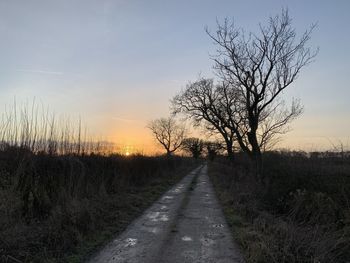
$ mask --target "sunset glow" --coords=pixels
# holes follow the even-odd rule
[[[78,0],[65,5],[59,1],[50,3],[43,1],[33,2],[1,1],[0,10],[3,23],[0,29],[2,35],[0,69],[0,109],[3,113],[14,97],[21,103],[35,98],[53,112],[75,119],[80,117],[92,136],[107,139],[121,147],[127,144],[134,149],[130,154],[135,152],[152,153],[160,151],[146,126],[150,120],[169,114],[169,100],[189,82],[197,78],[199,72],[207,77],[214,76],[210,55],[216,49],[203,28],[215,29],[216,20],[234,16],[236,23],[253,30],[272,13],[278,13],[281,7],[287,5],[298,30],[303,30],[314,22],[319,23],[312,36],[312,45],[321,47],[316,62],[306,69],[284,96],[288,102],[294,97],[299,98],[304,106],[304,114],[290,126],[293,131],[283,137],[280,147],[294,149],[325,149],[330,147],[329,141],[341,141],[348,146],[350,125],[348,118],[350,111],[348,105],[350,90],[343,83],[347,83],[349,52],[342,53],[350,44],[350,35],[343,32],[342,25],[350,24],[348,13],[349,4],[346,0],[335,3],[322,1],[315,4],[303,1],[288,2],[274,0],[254,3],[256,8],[251,9],[251,3],[224,1],[219,5],[214,1],[176,1],[167,3],[124,1],[82,1]],[[337,48],[332,47],[337,42]]]
[[[350,263],[350,89],[349,85],[350,65],[350,0],[250,0],[172,0],[0,0],[0,262],[84,262],[88,263],[165,262],[325,262]]]

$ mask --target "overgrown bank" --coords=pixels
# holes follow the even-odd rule
[[[16,148],[8,148],[0,152],[0,262],[80,262],[97,248],[105,243],[115,234],[122,230],[138,215],[161,195],[171,185],[175,183],[196,165],[192,159],[176,157],[171,158],[135,156],[130,157],[93,155],[83,156],[72,155],[56,156],[45,154],[34,154],[29,151]]]
[[[241,158],[232,166],[224,162],[217,162],[209,164],[209,174],[214,185],[218,196],[223,206],[227,220],[232,229],[234,237],[241,247],[245,256],[246,262],[313,262],[342,263],[350,261],[350,159],[321,156],[310,157],[299,153],[270,153],[264,155],[264,171],[270,182],[270,188],[263,190],[254,182],[250,164]]]

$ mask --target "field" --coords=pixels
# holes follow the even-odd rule
[[[68,154],[60,155],[41,152],[35,153],[25,148],[10,146],[3,146],[0,152],[0,262],[80,262],[122,230],[138,215],[153,202],[167,189],[189,171],[196,163],[189,158],[175,157],[171,158],[159,157],[131,156],[127,157],[118,155],[105,156],[101,154]]]
[[[344,263],[350,260],[350,158],[345,154],[320,153],[308,154],[296,152],[285,153],[265,153],[264,158],[264,173],[268,178],[269,184],[264,188],[255,183],[249,163],[243,156],[239,156],[234,165],[229,164],[224,160],[219,160],[210,164],[209,169],[210,176],[215,186],[217,194],[223,206],[227,220],[232,229],[234,237],[241,247],[247,263],[260,262],[330,262]]]

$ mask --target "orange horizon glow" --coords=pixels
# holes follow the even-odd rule
[[[350,142],[349,137],[343,137],[309,136],[301,130],[294,130],[289,133],[281,137],[281,141],[273,148],[277,150],[304,151],[308,152],[319,151],[332,151],[336,150],[335,147],[340,147],[341,143],[344,146],[344,150],[350,150]],[[134,154],[155,155],[164,154],[165,150],[155,140],[147,129],[145,129],[137,135],[133,137],[128,137],[126,133],[121,136],[115,135],[114,141],[119,147],[123,155],[129,156]],[[198,134],[193,137],[198,137],[209,140],[212,138],[205,137]]]
[[[332,151],[341,144],[343,144],[345,150],[350,150],[350,136],[346,136],[346,132],[335,137],[331,126],[328,130],[322,129],[316,129],[312,127],[317,124],[312,120],[303,115],[291,124],[291,131],[281,137],[281,141],[276,145],[275,149],[281,149],[311,152],[314,151]],[[125,154],[127,149],[130,154],[142,154],[147,155],[164,154],[165,152],[161,145],[158,144],[153,137],[149,129],[146,128],[148,120],[140,121],[126,124],[121,121],[110,129],[110,133],[109,138],[123,149],[123,153]],[[201,139],[209,140],[213,138],[206,137],[201,131],[192,129],[190,132],[189,136],[203,138]],[[335,126],[337,125],[337,121],[334,117],[333,121]],[[339,124],[344,120],[338,120]],[[187,125],[191,127],[190,121]],[[347,131],[346,127],[344,127],[344,131]]]
[[[199,4],[193,1],[164,1],[161,5],[155,1],[140,1],[136,4],[132,1],[89,1],[89,5],[83,1],[77,0],[68,7],[62,0],[49,4],[36,1],[24,1],[20,4],[15,1],[1,1],[2,19],[6,22],[1,26],[2,34],[1,78],[0,115],[8,112],[15,97],[19,108],[29,104],[28,113],[33,97],[44,111],[49,108],[50,115],[55,113],[57,122],[61,115],[72,121],[72,127],[81,118],[83,127],[87,127],[87,140],[110,142],[116,145],[116,152],[125,155],[143,154],[148,155],[163,154],[164,150],[157,144],[146,126],[150,120],[169,116],[169,101],[190,82],[197,80],[199,71],[203,77],[216,79],[210,54],[215,54],[216,47],[205,33],[204,25],[214,33],[218,22],[233,16],[238,27],[242,26],[245,30],[255,32],[259,23],[265,23],[269,15],[280,12],[280,3],[276,1],[258,1],[259,8],[252,10],[249,1],[228,1],[219,5],[214,1],[204,1]],[[340,1],[335,4],[325,0],[316,9],[314,4],[302,5],[297,1],[289,1],[290,13],[299,36],[310,25],[317,21],[319,25],[312,35],[310,46],[320,47],[320,52],[311,67],[306,67],[293,85],[284,92],[283,99],[289,104],[292,98],[298,98],[304,106],[305,112],[291,124],[293,130],[284,136],[276,148],[310,151],[332,150],[342,144],[346,149],[350,149],[350,117],[348,77],[350,34],[345,34],[342,26],[350,23],[348,12],[350,1]],[[198,131],[190,136],[208,138]],[[65,122],[58,131],[65,130]],[[198,14],[193,20],[193,13]]]

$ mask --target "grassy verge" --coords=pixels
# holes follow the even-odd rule
[[[265,172],[270,180],[270,188],[262,190],[254,181],[248,163],[238,161],[234,166],[223,163],[213,163],[209,165],[209,174],[223,208],[228,223],[232,230],[234,238],[239,244],[245,257],[246,262],[313,262],[331,262],[344,263],[349,262],[350,254],[350,208],[349,204],[350,174],[350,162],[346,160],[314,159],[304,156],[292,156],[285,154],[273,154],[265,156]]]
[[[71,155],[59,156],[52,156],[45,154],[35,154],[8,149],[0,153],[0,262],[81,262],[123,229],[136,217],[141,213],[172,185],[176,183],[196,165],[193,161],[187,158],[171,158],[134,156],[128,158],[120,156],[75,156]]]

